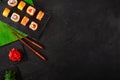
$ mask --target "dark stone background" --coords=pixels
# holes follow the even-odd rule
[[[95,80],[112,79],[116,79],[120,78],[119,76],[120,72],[120,28],[120,1],[118,0],[38,0],[34,0],[35,4],[38,5],[38,4],[43,7],[46,11],[50,12],[51,16],[52,16],[50,20],[39,41],[45,48],[45,50],[41,50],[40,52],[46,56],[48,60],[49,61],[45,62],[40,59],[18,41],[0,48],[0,69],[2,69],[9,66],[14,65],[18,66],[21,72],[21,74],[24,80],[91,80],[91,79]],[[20,63],[11,63],[8,58],[7,53],[8,55],[8,51],[13,47],[24,48],[27,55],[28,56],[26,60],[25,60]]]

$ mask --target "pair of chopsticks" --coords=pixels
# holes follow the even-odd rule
[[[23,35],[19,33],[13,29],[8,26],[7,26],[11,31],[19,40],[19,41],[25,45],[27,47],[38,56],[43,60],[46,61],[46,58],[34,49],[28,44],[22,39],[28,40],[26,41],[28,41],[35,46],[41,49],[43,49],[43,47],[42,46],[37,44],[37,43]],[[22,38],[20,37],[23,37],[23,39]]]

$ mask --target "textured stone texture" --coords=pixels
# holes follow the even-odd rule
[[[120,23],[119,25],[120,17],[120,1],[118,0],[40,0],[38,3],[38,0],[34,0],[34,3],[38,6],[42,6],[46,11],[51,12],[52,16],[52,17],[47,26],[44,32],[39,41],[45,48],[45,50],[40,50],[41,53],[45,55],[48,59],[48,61],[46,62],[42,61],[28,49],[24,47],[26,52],[28,56],[28,60],[21,63],[15,65],[19,66],[22,76],[25,80],[81,80],[94,80],[111,79],[120,78],[119,76],[120,70],[120,60],[119,56],[120,52]],[[3,66],[7,66],[11,65],[8,59],[7,58],[7,50],[9,50],[9,48],[20,44],[21,43],[17,42],[10,45],[0,48],[1,51],[0,60],[1,61],[0,66],[1,70]]]

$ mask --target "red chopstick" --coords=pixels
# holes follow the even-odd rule
[[[38,52],[29,45],[17,35],[17,34],[13,32],[13,33],[19,40],[20,41],[26,46],[33,52],[43,60],[46,61],[46,58],[43,56]]]

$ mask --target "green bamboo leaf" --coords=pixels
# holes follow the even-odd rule
[[[33,6],[34,6],[33,0],[24,0],[25,2]]]

